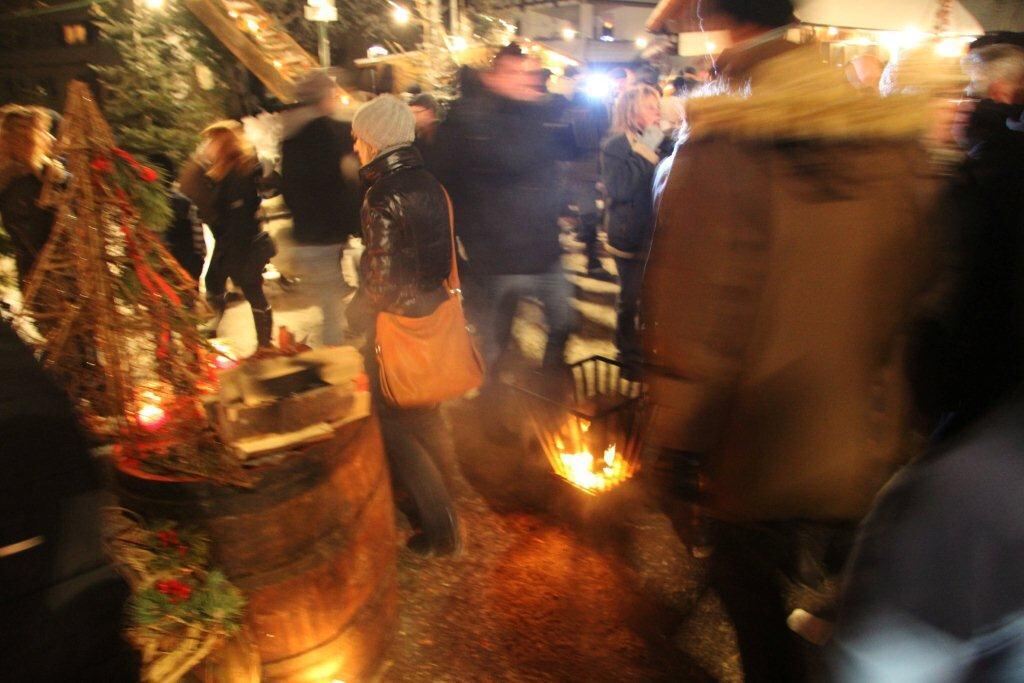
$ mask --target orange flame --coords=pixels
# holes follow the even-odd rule
[[[568,436],[577,446],[573,449],[567,449],[563,437],[554,435],[555,454],[550,458],[556,474],[583,491],[592,494],[606,492],[632,477],[634,469],[625,459],[614,443],[605,448],[602,457],[596,458],[582,437],[590,431],[590,422],[584,419],[576,420],[571,419],[568,424]]]

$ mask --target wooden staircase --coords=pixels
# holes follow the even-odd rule
[[[271,93],[284,103],[295,102],[295,83],[306,72],[319,66],[317,60],[300,46],[255,0],[185,0],[184,4],[232,53],[239,61],[261,80]]]

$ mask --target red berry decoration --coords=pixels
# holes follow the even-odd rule
[[[102,174],[109,174],[113,168],[111,161],[109,159],[102,157],[95,157],[89,166],[95,171]]]
[[[143,182],[150,183],[155,182],[159,177],[158,173],[153,169],[149,167],[139,167],[138,172],[139,177]]]

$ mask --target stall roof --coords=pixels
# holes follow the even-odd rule
[[[901,0],[897,3],[890,0],[805,0],[797,4],[797,17],[805,23],[850,28],[877,30],[906,30],[912,27],[922,31],[929,31],[933,28],[940,5],[936,0]],[[649,16],[646,26],[649,31],[673,33],[700,30],[697,18],[696,0],[661,0]],[[959,2],[953,1],[952,5],[948,31],[955,34],[974,35],[984,33],[984,29],[974,16]]]
[[[874,30],[906,30],[910,28],[928,32],[933,31],[940,4],[934,0],[902,0],[895,2],[888,0],[806,0],[798,5],[797,16],[801,21],[810,24]],[[984,33],[984,29],[974,16],[959,2],[953,1],[951,7],[946,32],[962,35],[978,35]]]

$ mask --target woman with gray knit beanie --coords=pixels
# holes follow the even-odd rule
[[[373,352],[377,313],[386,312],[408,317],[427,317],[449,297],[443,281],[449,276],[452,260],[448,202],[441,184],[423,168],[423,160],[413,144],[415,137],[414,117],[408,106],[393,95],[383,95],[361,106],[351,124],[361,165],[360,177],[366,189],[361,218],[365,251],[360,264],[361,287],[348,310],[350,330],[367,338],[364,354],[392,475],[399,494],[399,503],[417,532],[408,540],[408,547],[419,554],[450,554],[460,550],[460,536],[457,518],[442,474],[454,464],[454,448],[439,406],[409,409],[392,406],[381,395],[376,358]]]

